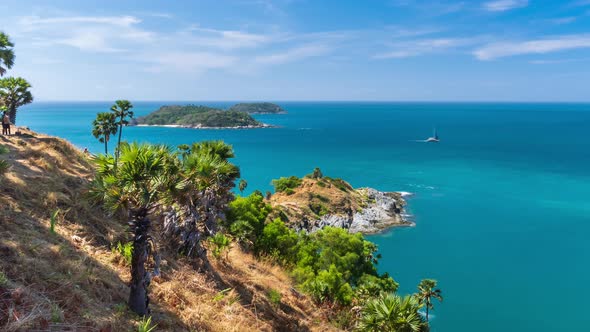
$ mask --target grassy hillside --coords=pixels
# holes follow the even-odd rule
[[[246,112],[242,112],[231,110],[226,111],[205,106],[188,105],[186,106],[163,106],[156,111],[144,117],[138,118],[136,124],[155,125],[175,125],[191,127],[259,127],[263,125]]]
[[[128,241],[122,216],[107,216],[101,210],[86,203],[85,192],[93,171],[89,159],[64,140],[25,131],[23,136],[0,137],[0,145],[6,147],[0,157],[10,167],[0,179],[0,294],[0,331],[30,330],[57,331],[69,330],[90,331],[136,331],[139,318],[128,311],[125,304],[128,295],[129,267],[123,254],[116,249],[116,243]],[[153,321],[158,325],[155,331],[270,331],[274,330],[327,331],[334,329],[326,322],[324,309],[318,307],[306,296],[294,291],[292,281],[282,268],[256,260],[253,256],[244,253],[235,246],[221,260],[209,256],[210,266],[202,266],[187,258],[179,258],[165,248],[160,248],[162,275],[151,282],[150,295]],[[157,222],[153,234],[159,234]],[[50,230],[53,218],[54,231]]]

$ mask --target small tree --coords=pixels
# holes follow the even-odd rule
[[[29,89],[31,86],[24,78],[18,77],[16,78],[10,77],[0,79],[0,98],[8,110],[11,123],[16,125],[16,114],[19,107],[30,103],[33,101],[33,97]]]
[[[313,172],[312,177],[314,179],[321,179],[323,176],[323,174],[321,170],[319,169],[321,168],[316,167]]]
[[[14,64],[14,59],[15,57],[13,49],[14,45],[10,40],[9,36],[2,32],[0,32],[0,76],[2,76],[6,73],[7,69],[10,69]]]
[[[441,294],[441,289],[436,289],[437,283],[435,280],[429,279],[423,279],[418,286],[418,293],[414,295],[418,300],[420,304],[426,308],[426,319],[428,322],[429,316],[429,309],[433,309],[432,298],[436,299],[442,302],[443,298]]]
[[[246,180],[242,179],[241,179],[239,183],[239,189],[241,194],[243,194],[243,192],[246,188],[248,184]]]
[[[225,220],[225,214],[229,204],[234,198],[232,190],[235,186],[235,182],[240,176],[239,168],[228,160],[234,156],[232,147],[220,141],[205,141],[186,146],[179,147],[180,160],[177,174],[183,181],[183,186],[174,192],[175,207],[170,209],[164,219],[164,235],[175,240],[178,244],[178,251],[188,256],[195,256],[205,257],[200,241],[204,238],[214,236],[217,231],[219,222]]]
[[[427,331],[428,327],[427,323],[423,322],[418,312],[419,305],[417,300],[411,296],[400,297],[399,295],[391,293],[374,299],[370,301],[363,307],[359,324],[359,330],[364,331],[373,331],[377,332],[385,331],[408,332],[420,332]]]
[[[108,154],[108,143],[110,139],[111,135],[116,135],[118,126],[117,127],[116,121],[115,114],[107,112],[98,113],[96,118],[93,122],[93,128],[92,133],[94,137],[98,139],[102,143],[104,143],[105,150],[105,154]]]
[[[116,165],[119,157],[119,151],[121,142],[122,132],[122,128],[130,122],[127,120],[133,118],[134,114],[130,109],[134,107],[133,106],[130,101],[126,100],[117,100],[111,108],[111,110],[115,115],[117,119],[116,123],[119,126],[118,131],[119,132],[115,157],[115,163]]]
[[[133,235],[133,249],[131,263],[131,276],[129,306],[131,310],[141,316],[149,313],[148,287],[152,276],[158,274],[156,261],[156,271],[152,273],[148,272],[145,265],[148,259],[155,249],[150,233],[151,222],[148,217],[151,212],[166,200],[173,189],[179,185],[179,181],[175,167],[175,157],[167,147],[144,144],[122,144],[121,149],[121,157],[117,168],[114,164],[114,158],[109,155],[101,155],[96,158],[97,168],[96,176],[91,185],[90,194],[94,201],[104,206],[113,212],[121,210],[127,212],[129,217],[128,224]]]

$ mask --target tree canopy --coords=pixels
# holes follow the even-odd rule
[[[98,113],[96,118],[93,122],[93,128],[92,132],[93,136],[99,140],[99,142],[104,143],[105,147],[105,154],[108,154],[108,143],[110,139],[111,135],[116,135],[118,128],[116,121],[115,114],[107,112]]]
[[[4,76],[7,70],[7,69],[11,69],[14,64],[15,55],[13,49],[14,45],[11,41],[8,35],[7,36],[4,32],[0,32],[0,76]]]
[[[247,113],[236,111],[227,111],[205,106],[188,105],[184,106],[164,106],[146,116],[137,119],[137,124],[156,125],[179,125],[193,127],[228,127],[261,126],[262,124],[257,121]]]
[[[0,79],[0,98],[5,106],[8,110],[11,122],[11,123],[16,124],[16,114],[19,107],[31,103],[33,99],[32,93],[28,90],[31,88],[31,84],[23,78],[19,77],[8,77]]]

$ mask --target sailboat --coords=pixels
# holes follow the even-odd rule
[[[433,136],[426,139],[426,142],[438,142],[440,141],[437,133],[436,128],[434,128],[433,132]]]

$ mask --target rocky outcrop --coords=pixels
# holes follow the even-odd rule
[[[272,196],[270,200],[272,207],[279,212],[271,217],[280,217],[297,230],[302,230],[313,232],[327,226],[337,227],[347,229],[352,233],[358,232],[367,234],[378,233],[392,227],[413,226],[412,222],[404,218],[404,211],[405,201],[402,194],[394,192],[382,192],[372,188],[353,189],[349,184],[339,179],[332,179],[328,178],[316,179],[304,178],[301,184],[288,193],[278,193]]]

